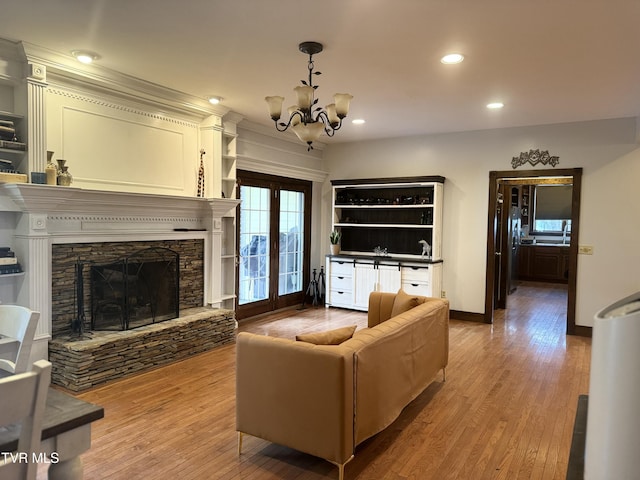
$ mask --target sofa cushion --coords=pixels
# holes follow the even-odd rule
[[[314,344],[317,345],[338,345],[352,337],[357,327],[354,325],[352,326],[342,327],[337,329],[328,331],[297,335],[295,340]]]
[[[400,288],[394,300],[392,309],[391,313],[391,317],[394,317],[411,309],[415,307],[419,304],[418,297],[409,295]]]

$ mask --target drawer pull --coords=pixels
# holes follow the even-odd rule
[[[346,277],[338,276],[337,278],[342,280],[343,279]]]
[[[414,283],[410,284],[414,287],[417,287],[419,284]]]

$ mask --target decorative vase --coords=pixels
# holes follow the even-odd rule
[[[334,255],[338,255],[340,252],[340,245],[338,244],[332,244],[330,245],[331,249],[331,254]]]
[[[47,151],[47,164],[45,169],[46,179],[46,185],[57,185],[57,173],[58,173],[56,165],[53,163],[52,158],[55,152],[51,151]]]
[[[71,185],[73,179],[72,175],[68,172],[68,168],[65,164],[67,160],[61,159],[57,159],[58,165],[57,184],[61,186],[67,186]]]

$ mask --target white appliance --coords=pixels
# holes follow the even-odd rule
[[[637,480],[640,476],[640,291],[616,302],[595,314],[592,336],[592,350],[585,450],[585,480]]]

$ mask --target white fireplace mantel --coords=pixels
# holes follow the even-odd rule
[[[123,192],[88,190],[80,188],[29,184],[5,184],[0,186],[0,212],[13,212],[16,216],[13,246],[26,274],[18,282],[16,303],[26,306],[41,313],[36,339],[35,359],[47,357],[47,342],[51,337],[51,253],[53,244],[148,240],[171,240],[200,238],[204,240],[204,303],[216,307],[220,306],[222,297],[222,219],[238,205],[239,200],[232,199],[202,198]]]
[[[210,199],[190,197],[138,193],[92,190],[78,188],[28,184],[2,184],[3,193],[12,200],[15,205],[15,210],[28,213],[67,214],[88,214],[152,216],[160,214],[164,216],[175,216],[222,217],[236,206],[239,201],[234,199]]]

